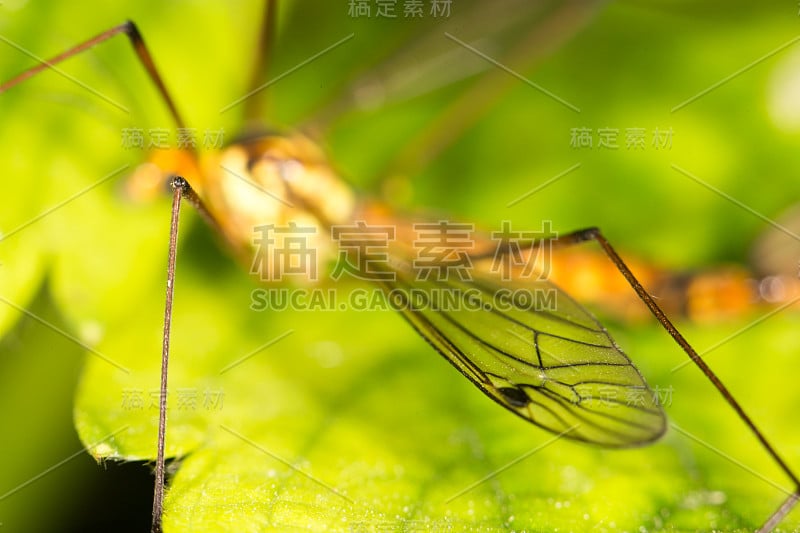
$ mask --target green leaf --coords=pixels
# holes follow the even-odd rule
[[[670,372],[686,358],[653,324],[612,324],[612,333],[651,385],[666,397],[671,429],[663,440],[645,448],[615,452],[559,440],[497,406],[461,377],[393,312],[257,312],[249,309],[255,284],[220,249],[196,216],[187,211],[181,235],[171,367],[167,452],[175,457],[165,512],[166,531],[298,529],[341,531],[423,530],[753,530],[783,501],[789,482],[707,381],[692,367]],[[744,259],[748,245],[765,223],[670,169],[673,162],[770,217],[798,198],[796,132],[778,128],[767,113],[772,76],[784,63],[777,55],[675,115],[670,108],[793,37],[792,18],[781,12],[726,11],[720,19],[698,18],[687,5],[676,18],[670,12],[633,9],[624,5],[610,7],[582,34],[523,75],[581,105],[579,116],[521,83],[453,147],[415,175],[395,179],[393,191],[411,191],[410,208],[432,207],[491,230],[508,218],[518,227],[535,230],[545,218],[564,231],[597,224],[627,256],[635,254],[678,269]],[[166,199],[144,207],[119,200],[119,179],[111,179],[33,223],[26,224],[127,164],[131,170],[145,154],[120,148],[121,126],[166,127],[169,119],[123,39],[69,62],[68,73],[132,109],[128,117],[52,72],[0,96],[1,232],[27,227],[0,243],[0,296],[26,309],[40,289],[58,310],[47,315],[44,303],[31,308],[89,347],[75,398],[74,425],[90,453],[98,459],[151,460],[155,457],[156,411],[169,208]],[[240,119],[217,111],[244,92],[257,2],[236,8],[141,2],[86,19],[71,6],[27,7],[0,21],[1,34],[45,57],[130,17],[138,22],[180,107],[199,128],[224,126],[233,136]],[[787,313],[749,329],[758,312],[711,326],[679,325],[701,353],[742,329],[744,333],[706,355],[712,366],[791,465],[800,466],[800,429],[793,423],[800,400],[793,371],[799,350],[795,314]],[[337,122],[326,141],[342,174],[365,188],[395,149],[449,99],[449,94],[423,97],[376,113],[354,112]],[[292,124],[326,100],[351,73],[367,68],[379,50],[415,38],[406,27],[362,19],[358,47],[275,85],[277,122]],[[5,445],[2,493],[73,453],[56,447],[64,431],[45,437],[25,424],[26,389],[3,386],[4,423],[39,446]],[[349,34],[345,3],[323,7],[338,18],[320,16],[311,31],[299,9],[283,15],[277,73]],[[571,127],[673,127],[675,147],[668,151],[579,151],[568,146]],[[75,493],[69,478],[49,493],[21,490],[2,502],[0,521],[10,529],[37,530],[43,504],[64,515],[50,495]],[[36,376],[34,363],[70,350],[12,333],[3,343],[3,376]],[[24,55],[9,51],[0,67],[2,81],[32,63]],[[578,162],[581,168],[511,208],[505,206]],[[0,331],[6,333],[22,315],[17,308],[0,302]],[[72,375],[65,369],[38,374],[44,391]],[[786,532],[800,527],[800,516],[795,510],[780,527]],[[28,414],[46,428],[46,409]],[[19,326],[44,328],[29,317]],[[647,48],[640,42],[641,28],[650,36]],[[754,23],[743,31],[738,16]]]
[[[662,442],[639,450],[611,451],[562,441],[517,419],[487,400],[411,332],[399,318],[387,313],[254,313],[247,308],[250,282],[211,287],[208,280],[190,278],[179,283],[171,377],[168,452],[183,457],[169,486],[165,527],[180,530],[330,529],[335,530],[416,529],[582,529],[588,523],[623,529],[702,528],[714,523],[719,529],[752,528],[780,501],[780,492],[673,429]],[[153,320],[149,342],[137,328],[125,333],[118,344],[101,344],[103,353],[117,353],[138,338],[137,346],[151,346],[149,358],[138,349],[128,377],[94,357],[89,361],[78,398],[76,421],[84,442],[97,442],[126,424],[130,428],[92,450],[101,457],[153,458],[156,412],[149,404],[138,410],[123,406],[125,390],[157,391],[157,320]],[[672,423],[784,486],[781,476],[693,368],[671,375],[668,368],[683,361],[664,336],[651,329],[631,344],[638,347],[635,353],[670,353],[663,362],[643,361],[651,380],[674,399],[667,406]],[[756,385],[737,373],[731,358],[719,353],[718,366],[735,393],[772,386],[791,388],[791,376],[772,377]],[[792,442],[797,430],[780,425],[780,415],[757,411],[777,442]],[[761,364],[786,364],[799,343],[794,339],[763,354]],[[220,376],[220,370],[288,330],[294,332]],[[690,330],[690,338],[718,338],[720,332]],[[756,344],[771,335],[769,330],[750,342]],[[226,316],[225,326],[218,324],[217,316]],[[792,329],[788,319],[779,328]]]

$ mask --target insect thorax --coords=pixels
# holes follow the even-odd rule
[[[303,135],[288,135],[268,135],[251,138],[218,151],[200,154],[199,158],[191,152],[172,150],[154,152],[146,163],[138,167],[127,188],[142,197],[141,191],[161,189],[168,176],[177,174],[185,176],[204,203],[211,216],[216,220],[225,239],[242,260],[249,260],[261,245],[266,231],[272,229],[275,249],[283,249],[291,232],[279,231],[286,228],[300,228],[308,246],[314,249],[322,262],[331,257],[333,249],[330,239],[331,225],[351,222],[356,201],[351,190],[332,169],[319,146]],[[270,272],[257,272],[262,279],[272,279]],[[153,184],[162,179],[160,186]]]

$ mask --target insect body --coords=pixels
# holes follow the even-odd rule
[[[321,149],[304,135],[254,134],[215,153],[199,154],[189,151],[158,152],[134,173],[128,192],[140,196],[170,180],[175,186],[171,258],[176,258],[177,212],[181,196],[188,198],[220,233],[235,255],[264,280],[277,273],[268,261],[258,261],[257,228],[295,226],[313,227],[312,247],[325,259],[338,257],[332,236],[335,229],[393,225],[396,237],[386,247],[386,261],[373,273],[382,290],[399,298],[404,318],[439,352],[484,393],[510,411],[558,436],[608,447],[628,447],[651,443],[667,429],[663,411],[641,375],[604,329],[587,311],[545,278],[542,267],[523,278],[518,272],[508,280],[490,268],[494,255],[512,253],[511,241],[500,240],[498,247],[479,239],[472,247],[462,248],[458,259],[475,267],[471,277],[437,276],[437,269],[420,271],[411,242],[415,229],[409,218],[389,213],[380,206],[358,199],[332,169]],[[570,246],[594,240],[648,308],[732,406],[794,483],[797,479],[721,382],[679,333],[598,229],[591,228],[556,238],[531,239],[522,246],[529,255],[547,246]],[[127,34],[168,103],[178,124],[183,124],[134,25],[128,23],[107,31],[59,58],[65,58],[117,34]],[[497,298],[508,287],[555,295],[555,308],[529,307],[512,298]],[[157,482],[163,481],[166,398],[166,379],[162,387]],[[442,290],[454,295],[455,309],[441,309],[431,303]],[[357,270],[366,270],[381,258],[367,253],[352,265]],[[791,498],[773,516],[770,524],[783,518],[794,502]],[[160,526],[161,502],[157,502],[153,525]],[[19,82],[20,77],[3,86],[4,90]],[[435,225],[435,218],[418,222]],[[174,286],[171,268],[169,291]]]

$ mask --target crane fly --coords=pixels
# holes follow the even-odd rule
[[[590,228],[558,236],[540,235],[517,243],[505,237],[492,241],[486,234],[458,250],[455,266],[469,264],[470,273],[443,271],[440,262],[421,272],[413,241],[421,228],[433,229],[443,221],[415,221],[355,195],[314,140],[302,133],[279,133],[250,126],[240,139],[217,151],[203,153],[193,148],[157,150],[127,181],[128,192],[146,196],[168,184],[173,189],[166,308],[165,312],[152,530],[160,530],[163,508],[165,467],[167,375],[180,205],[186,198],[229,245],[231,252],[264,281],[275,276],[274,266],[260,260],[259,237],[265,229],[313,227],[315,251],[333,262],[338,254],[331,236],[344,229],[358,232],[361,255],[348,267],[363,275],[367,271],[383,292],[399,300],[398,310],[419,334],[488,397],[518,416],[562,438],[613,448],[637,447],[658,440],[666,430],[666,415],[644,378],[597,319],[548,278],[550,265],[537,263],[532,272],[498,271],[493,267],[504,258],[550,258],[546,251],[573,247],[592,240],[610,263],[624,278],[638,298],[706,376],[791,481],[795,490],[764,524],[765,531],[777,525],[793,507],[800,490],[798,478],[727,388],[678,330],[598,228]],[[158,71],[157,64],[136,25],[130,22],[113,27],[0,85],[0,94],[27,79],[116,36],[127,36],[178,128],[187,126]],[[506,44],[504,50],[509,58],[545,39],[567,38],[597,6],[587,2],[554,2],[544,7],[538,31]],[[267,1],[259,41],[262,50],[273,48],[276,1]],[[556,305],[532,307],[512,298],[500,298],[508,288],[547,295]],[[390,228],[393,236],[377,256],[368,251],[374,244],[361,229]],[[263,99],[249,98],[243,101],[248,119],[263,118]],[[496,21],[496,30],[513,34],[521,22],[506,16]],[[267,55],[254,60],[252,92],[259,86]],[[454,306],[445,310],[432,304],[436,294],[449,293]],[[480,87],[450,108],[462,112],[484,88]],[[438,128],[432,136],[438,146],[447,146],[446,128]],[[362,92],[375,87],[369,74],[357,83]],[[505,0],[506,11],[512,13],[525,2]],[[477,2],[468,4],[474,18],[482,16]],[[326,112],[339,113],[338,103]],[[619,400],[633,395],[637,402]],[[601,389],[616,391],[613,395],[603,394]],[[412,146],[410,152],[419,156],[419,149]]]

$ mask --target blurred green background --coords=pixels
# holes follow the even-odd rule
[[[229,258],[194,214],[187,210],[179,260],[171,386],[224,393],[223,408],[171,412],[170,450],[187,454],[170,497],[174,529],[260,528],[266,505],[272,525],[350,531],[475,529],[494,530],[642,530],[753,529],[785,498],[781,491],[674,429],[657,445],[633,451],[606,451],[559,441],[449,504],[442,503],[465,486],[550,440],[550,436],[502,410],[482,396],[392,313],[253,313],[247,308],[254,282]],[[605,5],[568,41],[539,60],[514,65],[521,74],[579,108],[579,114],[520,81],[496,99],[486,92],[487,113],[438,156],[395,175],[393,199],[404,209],[430,208],[493,230],[506,218],[521,228],[537,228],[550,219],[559,232],[598,225],[623,253],[680,271],[748,261],[750,246],[768,224],[674,170],[675,164],[768,217],[776,217],[800,198],[797,143],[800,136],[800,44],[789,46],[676,112],[671,109],[797,37],[798,9],[796,3],[662,1],[655,3],[618,2]],[[60,464],[81,449],[71,416],[78,389],[77,417],[89,444],[128,426],[109,446],[129,459],[152,456],[155,411],[121,409],[125,389],[156,389],[169,201],[139,206],[119,200],[119,184],[146,154],[121,147],[122,127],[173,127],[151,85],[122,37],[62,65],[64,72],[130,110],[128,115],[51,71],[0,96],[0,230],[5,234],[127,164],[109,181],[0,242],[0,522],[6,531],[142,530],[149,523],[150,475],[143,464],[97,466],[86,452]],[[260,7],[258,2],[137,2],[95,5],[12,0],[0,3],[0,81],[34,64],[9,41],[45,58],[129,18],[138,24],[179,107],[192,127],[226,130],[229,141],[243,124],[238,108],[221,115],[218,109],[245,93]],[[347,2],[285,2],[270,79],[353,32],[355,38],[271,86],[267,122],[282,128],[312,120],[358,72],[369,71],[384,54],[420,43],[426,25],[348,16]],[[800,350],[796,313],[785,312],[721,345],[707,359],[791,464],[800,467],[800,431],[794,422],[800,401],[795,375]],[[601,317],[652,386],[674,391],[666,407],[672,423],[786,489],[789,483],[703,377],[692,368],[669,372],[686,358],[653,324],[631,326]],[[334,120],[323,141],[341,174],[361,190],[380,195],[380,179],[402,146],[423,134],[441,109],[471,86],[464,80],[437,91],[367,110],[351,110]],[[700,353],[755,321],[759,314],[705,326],[679,324]],[[349,505],[223,429],[220,423],[347,493],[358,505]],[[125,376],[22,311],[22,307],[132,370]],[[294,332],[237,370],[220,377],[219,368],[290,330]],[[421,65],[457,45],[444,38],[408,62]],[[576,149],[569,144],[572,128],[592,128],[595,148]],[[598,128],[619,129],[619,150],[596,148]],[[625,149],[624,130],[644,127],[647,143],[642,150]],[[509,203],[578,163],[582,166],[511,208]],[[672,129],[672,147],[658,150],[650,143],[654,129]],[[800,527],[800,513],[794,512],[782,526],[787,532]],[[481,35],[474,25],[452,29],[454,35]],[[9,495],[17,486],[52,468],[47,474]]]

